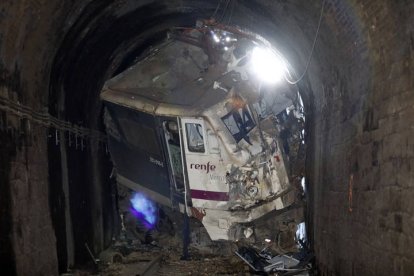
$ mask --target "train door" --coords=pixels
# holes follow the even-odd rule
[[[172,181],[175,186],[175,190],[182,193],[184,190],[184,176],[183,166],[182,159],[183,161],[181,140],[179,130],[177,118],[170,118],[163,120],[162,124],[166,143],[167,147],[169,162],[171,167]]]
[[[182,135],[184,144],[185,160],[185,165],[187,170],[189,191],[192,201],[194,207],[201,208],[208,208],[217,209],[224,205],[219,203],[227,203],[229,197],[225,174],[226,170],[220,156],[219,145],[212,129],[206,124],[202,118],[181,118]]]

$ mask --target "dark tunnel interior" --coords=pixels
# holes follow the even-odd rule
[[[306,152],[305,169],[307,197],[305,218],[308,238],[314,255],[315,275],[412,275],[414,271],[414,200],[414,143],[412,138],[414,123],[414,2],[407,0],[397,1],[375,0],[325,0],[315,1],[293,0],[74,0],[70,1],[22,0],[3,0],[0,5],[0,265],[6,275],[54,275],[67,272],[68,267],[81,268],[91,266],[91,256],[85,244],[95,253],[106,250],[120,230],[117,201],[118,192],[116,182],[112,176],[113,161],[105,139],[88,139],[81,134],[88,130],[105,133],[103,104],[99,96],[104,83],[136,63],[143,53],[163,42],[172,27],[194,27],[198,19],[214,18],[224,24],[244,29],[264,37],[287,59],[297,77],[306,72],[296,87],[303,101],[306,118],[305,131]],[[59,122],[68,122],[64,127],[75,129],[67,132]],[[323,11],[317,37],[318,22],[322,6]]]

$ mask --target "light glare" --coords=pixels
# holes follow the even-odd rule
[[[285,66],[283,60],[275,53],[271,49],[267,49],[258,47],[255,47],[252,52],[251,60],[253,72],[263,81],[271,84],[275,83],[281,80],[285,72]]]
[[[219,43],[220,41],[220,40],[216,34],[213,34],[213,38],[216,43]]]
[[[139,193],[135,193],[131,199],[130,200],[130,201],[132,205],[132,210],[131,210],[134,215],[143,222],[143,223],[148,229],[152,229],[155,225],[157,217],[157,210],[155,204],[150,199],[146,198],[143,194]]]

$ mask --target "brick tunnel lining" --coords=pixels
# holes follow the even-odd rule
[[[310,206],[312,212],[309,218],[315,250],[323,274],[366,275],[387,271],[407,273],[412,271],[413,256],[409,245],[413,245],[412,236],[408,232],[413,209],[403,191],[411,193],[412,175],[411,170],[413,147],[408,137],[409,131],[401,120],[413,114],[409,107],[414,101],[409,91],[414,87],[409,75],[413,64],[413,30],[412,23],[413,4],[389,3],[385,1],[333,1],[328,1],[320,36],[309,72],[301,88],[307,111],[307,140],[309,151],[307,155],[307,177],[311,195]],[[100,128],[97,95],[104,80],[146,46],[159,40],[165,28],[172,25],[192,25],[195,17],[213,14],[216,2],[207,4],[200,1],[158,3],[144,7],[127,2],[124,6],[106,1],[56,5],[34,0],[31,8],[54,22],[34,21],[39,27],[38,31],[25,26],[19,26],[27,36],[18,40],[9,30],[17,31],[16,23],[7,16],[0,21],[0,29],[8,39],[2,41],[1,51],[3,71],[1,84],[11,96],[14,92],[20,101],[36,108],[47,102],[51,113],[76,123],[82,122],[89,127]],[[232,21],[262,35],[272,41],[289,59],[295,68],[300,71],[309,52],[316,24],[320,5],[306,1],[240,1]],[[93,178],[106,179],[109,160],[98,162],[99,151],[85,153],[69,152],[70,180],[82,187],[87,187],[86,199],[81,197],[73,205],[85,201],[92,205],[94,187],[91,183]],[[13,223],[12,228],[1,230],[36,247],[41,231],[17,237],[19,219],[27,220],[27,227],[37,223],[35,218],[25,218],[31,214],[10,211]],[[20,41],[20,46],[39,43],[46,40],[52,43],[42,51],[44,60],[34,60],[36,66],[26,67],[36,49],[32,47],[10,47],[13,42]],[[60,174],[49,170],[49,179],[43,175],[30,183],[34,189],[45,189],[41,183],[53,179],[59,183]],[[102,248],[105,238],[97,238],[91,233],[97,231],[87,220],[82,226],[87,228],[87,237],[82,237]],[[33,166],[15,140],[17,158],[1,153],[5,160],[26,160],[28,168]],[[36,258],[40,255],[15,256],[19,272],[25,271],[25,258]],[[136,37],[132,30],[113,38],[115,30],[129,30],[138,21],[142,27]],[[353,212],[349,211],[349,176],[353,174]],[[52,150],[53,142],[49,142],[49,166],[60,155]],[[23,88],[18,89],[9,81],[17,71]],[[19,1],[10,1],[10,10],[18,14]],[[100,227],[103,235],[110,232],[110,218],[106,218],[108,225]],[[38,267],[53,269],[55,257],[43,259],[51,264]],[[2,175],[2,183],[14,183],[7,173]],[[98,213],[90,216],[101,216],[100,206],[88,206]],[[40,246],[47,256],[57,250]],[[142,23],[142,17],[150,11],[147,25]],[[373,234],[384,235],[380,240],[371,240]],[[386,80],[391,78],[397,80],[392,87]],[[31,145],[25,145],[31,154],[36,154]],[[24,185],[14,188],[25,192],[28,187]],[[83,250],[78,257],[80,262],[86,258]],[[376,203],[376,195],[383,199],[383,204]],[[40,143],[41,152],[46,152],[45,143]],[[37,210],[48,215],[47,208]],[[389,254],[379,254],[381,250],[388,250]],[[363,261],[359,257],[362,253],[367,257]],[[11,202],[16,194],[10,191]],[[368,266],[363,263],[367,260],[373,264]],[[396,260],[394,253],[403,258]],[[103,202],[108,203],[108,198],[104,196]],[[396,44],[401,47],[393,51]],[[396,147],[397,153],[389,149]],[[405,143],[404,151],[400,142]]]

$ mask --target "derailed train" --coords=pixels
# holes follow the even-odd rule
[[[251,235],[245,225],[274,210],[280,210],[292,203],[282,198],[291,188],[287,167],[287,159],[275,120],[275,115],[292,105],[292,100],[282,95],[273,95],[272,105],[266,107],[260,92],[260,84],[249,70],[249,57],[252,47],[256,47],[259,42],[248,35],[205,24],[199,24],[197,28],[173,32],[164,44],[150,51],[138,63],[106,82],[100,96],[106,106],[104,119],[109,139],[109,148],[117,173],[117,182],[133,190],[141,192],[160,204],[174,208],[197,218],[202,222],[212,240],[237,240],[242,235]]]

